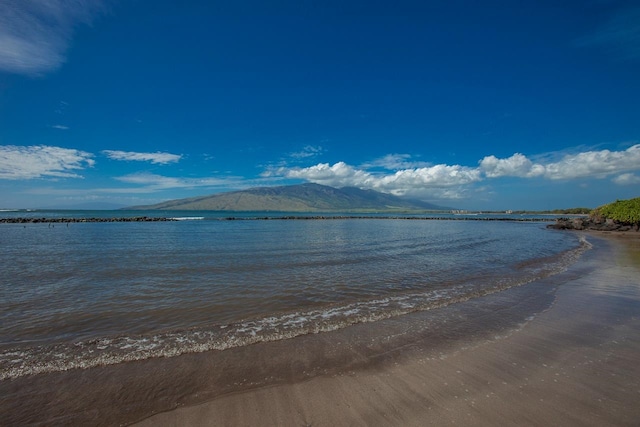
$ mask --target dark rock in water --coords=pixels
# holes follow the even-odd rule
[[[599,219],[580,217],[578,218],[558,218],[554,224],[547,225],[548,228],[563,230],[584,230],[607,231],[638,231],[639,227],[638,224],[626,224],[617,222],[611,219]]]
[[[26,218],[22,217],[14,218],[0,218],[0,223],[17,223],[21,224],[32,223],[47,223],[51,224],[56,223],[75,223],[98,222],[153,222],[176,221],[176,218],[154,217],[141,216],[143,217],[123,217],[101,218]]]

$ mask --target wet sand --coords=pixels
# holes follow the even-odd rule
[[[428,425],[460,424],[471,425],[637,425],[640,415],[640,305],[640,235],[589,234],[588,238],[595,246],[565,272],[512,289],[444,307],[367,324],[359,324],[341,330],[230,349],[38,375],[0,381],[0,425],[127,425],[137,422],[142,426],[227,425],[231,426]]]
[[[477,322],[492,333],[488,336],[470,324],[447,327],[446,333],[418,335],[410,345],[405,344],[400,351],[389,350],[386,357],[363,355],[370,362],[305,379],[227,394],[204,403],[159,414],[140,422],[140,426],[226,425],[242,426],[273,425],[294,426],[379,425],[415,426],[452,424],[479,425],[632,426],[640,421],[640,349],[640,236],[634,234],[614,236],[593,232],[588,238],[596,247],[567,271],[544,283],[523,286],[548,286],[554,299],[551,307],[520,322],[511,310],[489,300],[485,314],[473,304],[463,308],[476,313],[459,317],[457,322]],[[506,322],[501,316],[514,317]]]

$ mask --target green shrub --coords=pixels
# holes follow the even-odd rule
[[[590,214],[593,210],[589,208],[579,207],[577,208],[561,209],[557,209],[550,211],[550,213],[557,214],[564,214],[579,215]]]
[[[617,200],[616,202],[601,206],[597,208],[592,212],[591,217],[598,219],[611,219],[617,222],[628,224],[640,224],[640,197],[627,200]]]

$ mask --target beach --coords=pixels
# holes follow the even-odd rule
[[[535,281],[455,303],[373,322],[356,324],[330,332],[316,333],[216,351],[207,351],[118,363],[86,369],[64,370],[0,381],[0,411],[3,415],[3,425],[139,425],[144,426],[223,425],[244,426],[265,425],[448,425],[636,425],[640,415],[640,367],[637,363],[640,347],[640,240],[636,234],[582,234],[593,247],[562,272]]]
[[[299,381],[222,396],[208,402],[157,415],[142,422],[139,426],[178,425],[399,425],[552,425],[575,426],[636,425],[640,417],[640,366],[637,362],[640,354],[640,239],[633,234],[625,236],[593,234],[588,237],[596,247],[568,271],[553,278],[553,283],[562,283],[554,292],[554,301],[551,307],[512,329],[500,330],[493,336],[478,336],[472,332],[453,333],[434,345],[424,341],[414,342],[408,352],[392,351],[393,355],[378,355],[383,361],[364,368],[348,369]],[[493,324],[491,318],[503,316],[499,311],[470,316],[466,321]]]

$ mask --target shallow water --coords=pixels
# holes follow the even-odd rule
[[[356,323],[370,322],[458,302],[528,282],[558,272],[574,261],[587,246],[577,235],[547,230],[540,223],[453,221],[416,221],[393,219],[336,219],[328,221],[187,221],[153,223],[97,223],[1,225],[0,285],[4,299],[0,340],[0,378],[15,378],[25,375],[112,364],[155,357],[225,349],[343,328]]]

